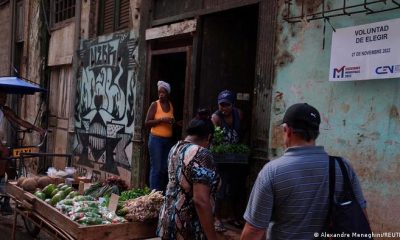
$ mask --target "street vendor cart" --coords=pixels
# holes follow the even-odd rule
[[[155,237],[156,229],[156,222],[155,220],[143,222],[128,222],[86,226],[73,221],[65,215],[60,212],[54,207],[48,204],[31,193],[23,190],[22,188],[18,187],[16,182],[8,182],[6,186],[7,193],[14,199],[16,203],[13,226],[12,235],[11,239],[15,239],[16,224],[18,215],[28,219],[39,228],[45,231],[54,237],[54,239],[77,240],[96,240],[98,239],[107,240],[142,239]]]

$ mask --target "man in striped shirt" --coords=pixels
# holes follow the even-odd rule
[[[280,239],[313,239],[316,233],[320,234],[327,217],[329,196],[329,157],[322,146],[316,146],[315,141],[319,134],[320,114],[315,108],[305,103],[298,103],[288,108],[282,121],[283,135],[286,150],[283,156],[266,164],[259,174],[251,193],[244,217],[246,223],[242,233],[241,240],[255,240],[265,238],[266,230],[271,222],[269,235],[271,240]],[[361,207],[365,209],[366,205],[357,176],[347,160],[344,160],[355,195]],[[340,169],[336,162],[336,184],[335,191],[336,201],[340,202],[343,195],[343,181]]]

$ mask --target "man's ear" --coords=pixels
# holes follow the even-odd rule
[[[283,128],[284,132],[288,137],[292,136],[293,132],[292,128],[291,128],[287,125],[285,124]]]

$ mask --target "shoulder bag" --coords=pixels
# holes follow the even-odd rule
[[[355,239],[359,240],[364,239],[372,239],[372,232],[367,218],[363,210],[360,206],[355,196],[349,177],[348,172],[342,158],[339,157],[329,156],[329,208],[327,221],[326,232],[328,236],[333,239]],[[343,176],[344,192],[344,198],[342,202],[336,202],[334,198],[336,178],[335,165],[335,161],[337,161],[340,167]]]

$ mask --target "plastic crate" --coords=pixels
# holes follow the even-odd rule
[[[215,164],[216,163],[221,164],[227,163],[225,164],[248,164],[249,156],[248,154],[236,153],[232,153],[216,154],[214,153],[213,155]]]

